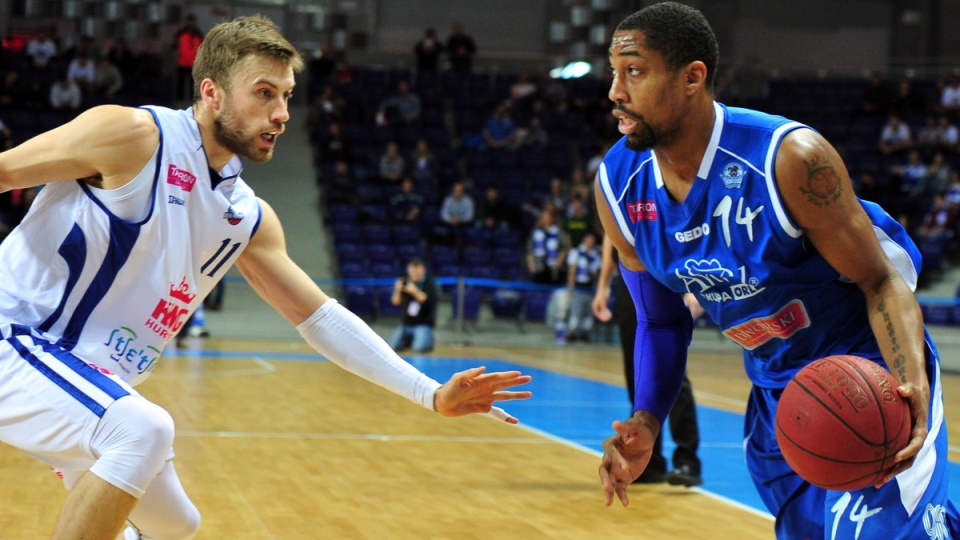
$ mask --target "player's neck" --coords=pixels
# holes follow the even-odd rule
[[[670,176],[679,181],[691,183],[695,180],[712,135],[715,121],[715,112],[712,98],[700,100],[682,121],[674,136],[664,144],[659,144],[654,148],[662,173],[666,176]]]
[[[203,103],[195,103],[193,113],[201,134],[201,138],[204,149],[210,168],[215,171],[220,171],[229,161],[235,157],[235,154],[221,145],[217,140],[215,133],[215,127],[212,113],[206,109]]]

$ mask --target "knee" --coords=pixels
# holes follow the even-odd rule
[[[131,397],[118,400],[111,408],[120,406],[122,410],[118,411],[126,417],[125,424],[132,438],[135,437],[144,450],[152,454],[156,453],[162,455],[161,464],[168,458],[167,451],[172,447],[175,434],[175,427],[173,419],[167,411],[158,405],[138,396],[129,396]]]
[[[155,537],[173,540],[191,540],[199,531],[201,523],[201,516],[198,509],[191,503],[188,507],[182,508],[178,514],[174,516],[169,516],[170,518],[167,522],[169,526],[169,530],[165,531],[162,536]]]
[[[173,419],[164,409],[139,396],[127,396],[116,401],[108,408],[101,419],[91,443],[91,449],[98,458],[90,471],[138,498],[142,496],[147,487],[171,456],[175,430]]]

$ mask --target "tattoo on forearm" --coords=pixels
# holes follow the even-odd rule
[[[878,304],[877,309],[882,315],[889,340],[890,340],[892,353],[900,353],[901,348],[890,313],[886,308],[885,303],[882,301]],[[903,383],[907,381],[906,377],[907,367],[906,357],[902,354],[897,354],[895,358],[892,366],[889,366],[895,373],[899,381]]]
[[[807,187],[800,186],[800,191],[806,195],[808,202],[816,206],[826,206],[837,200],[842,192],[842,183],[838,174],[832,163],[824,155],[803,161],[807,168]]]

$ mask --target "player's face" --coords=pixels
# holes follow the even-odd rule
[[[277,138],[282,134],[289,119],[288,103],[295,83],[292,68],[277,59],[255,54],[244,56],[234,69],[232,77],[232,88],[227,92],[220,112],[214,120],[214,135],[218,143],[231,152],[256,162],[265,162],[271,159]]]
[[[638,31],[616,31],[612,39],[609,54],[613,79],[608,96],[614,103],[613,115],[619,120],[618,130],[627,137],[627,147],[638,151],[669,143],[678,130],[678,121],[672,116],[678,104],[678,96],[682,94],[682,87],[679,83],[680,70],[671,72],[660,54],[645,47],[645,35]]]

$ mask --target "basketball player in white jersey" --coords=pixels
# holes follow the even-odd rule
[[[268,161],[289,117],[287,105],[303,60],[269,20],[252,16],[216,26],[203,42],[195,66],[194,106],[186,110],[105,106],[88,110],[73,121],[0,154],[0,188],[7,190],[46,184],[25,219],[0,247],[0,439],[46,462],[62,474],[70,493],[58,519],[55,539],[191,539],[199,528],[199,513],[184,492],[172,464],[174,425],[168,413],[139,395],[132,387],[150,375],[163,348],[234,262],[254,289],[298,329],[305,340],[337,365],[449,417],[488,411],[512,424],[517,420],[492,405],[493,401],[529,398],[530,393],[504,390],[531,380],[518,372],[483,374],[483,367],[461,372],[442,386],[405,363],[367,325],[328,296],[288,257],[279,217],[240,178],[240,156],[256,162]]]

